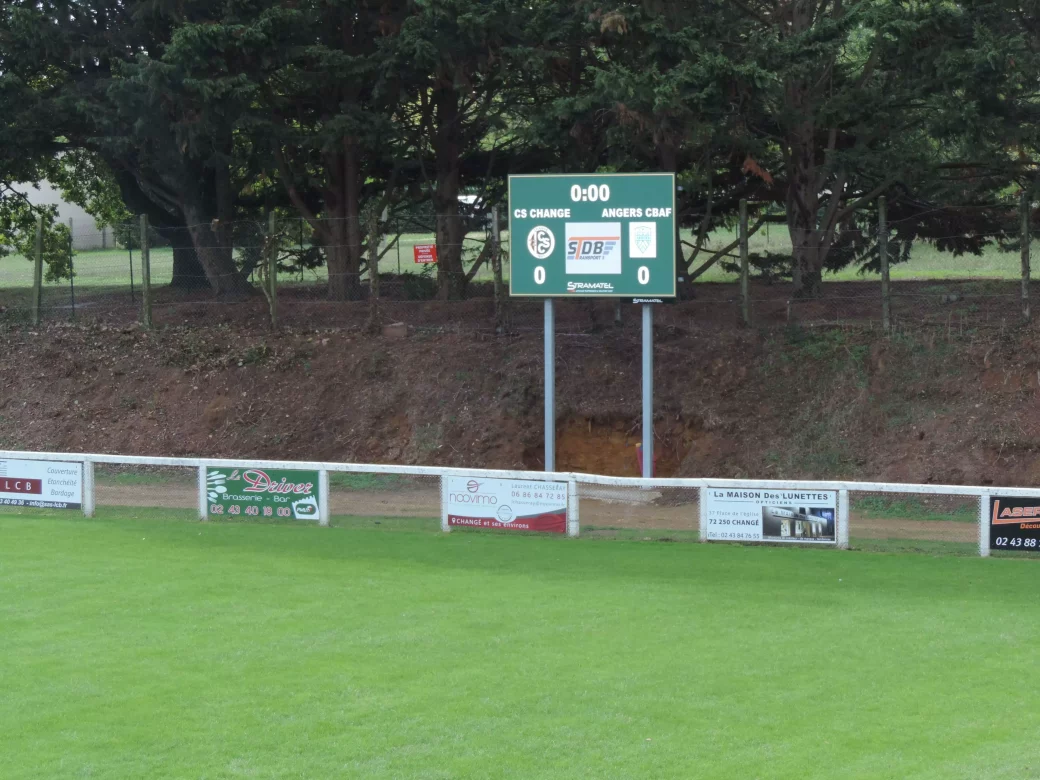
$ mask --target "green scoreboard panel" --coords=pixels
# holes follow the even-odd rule
[[[510,295],[530,297],[672,297],[676,296],[675,248],[675,179],[673,174],[653,173],[645,174],[592,174],[509,176]]]

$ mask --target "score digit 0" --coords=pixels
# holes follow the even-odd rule
[[[546,272],[544,266],[536,266],[534,270],[534,279],[535,283],[541,285],[545,283],[546,276]]]
[[[641,266],[638,270],[637,276],[639,283],[645,285],[649,283],[650,279],[650,272],[648,266]]]

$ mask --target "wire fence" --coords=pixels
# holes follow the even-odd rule
[[[545,529],[593,540],[806,545],[875,552],[970,556],[1037,557],[1040,551],[1040,496],[1036,489],[788,480],[640,479],[585,474],[281,461],[230,460],[20,452],[0,452],[0,513],[26,515],[63,509],[81,510],[85,515],[151,521],[191,521],[269,523],[310,521],[329,526],[391,532],[471,532],[475,526],[513,533],[535,529],[493,499],[500,487],[515,496],[556,484],[560,525]],[[278,510],[254,495],[236,495],[235,479],[259,488],[268,498],[286,484],[308,493],[302,501],[292,494]],[[475,520],[454,517],[459,500]],[[301,515],[300,504],[311,507]]]
[[[194,325],[245,323],[261,326],[379,328],[501,333],[541,330],[542,302],[508,296],[510,269],[507,232],[497,237],[488,217],[461,219],[462,232],[452,241],[430,229],[437,219],[384,221],[374,232],[323,221],[316,226],[301,220],[171,229],[148,227],[142,237],[138,224],[73,232],[67,256],[41,258],[38,284],[34,259],[12,254],[0,258],[0,321],[23,322],[82,320],[115,324]],[[790,282],[748,269],[745,285],[731,264],[715,263],[684,288],[680,301],[660,307],[657,325],[714,329],[846,326],[889,329],[903,325],[944,328],[950,331],[1011,327],[1033,316],[1029,301],[1037,295],[1037,285],[1028,278],[1030,247],[1011,244],[995,233],[978,255],[955,256],[938,250],[942,237],[916,241],[889,270],[887,285],[879,272],[860,272],[855,266],[825,275],[818,296],[796,297]],[[607,328],[637,327],[634,306],[625,300],[571,299],[557,309],[557,327],[564,333],[588,333]],[[751,250],[765,254],[790,254],[792,244],[787,230],[774,227],[750,237]],[[722,231],[702,246],[702,255],[732,244],[733,234]]]

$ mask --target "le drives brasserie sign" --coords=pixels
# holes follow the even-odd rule
[[[319,520],[318,486],[319,476],[317,471],[269,469],[263,469],[243,466],[234,468],[206,468],[208,516],[291,518],[299,520]]]

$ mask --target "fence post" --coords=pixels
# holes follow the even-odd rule
[[[1021,196],[1020,208],[1021,230],[1020,234],[1021,248],[1021,286],[1022,312],[1024,320],[1028,322],[1031,317],[1029,296],[1031,239],[1030,230],[1030,202],[1028,192],[1024,189]]]
[[[197,503],[198,517],[200,521],[206,521],[208,517],[208,497],[207,470],[205,466],[199,466],[197,470]]]
[[[367,328],[370,333],[375,334],[379,332],[380,326],[379,306],[380,298],[379,261],[381,238],[379,226],[379,216],[374,211],[370,216],[368,229],[369,237],[369,259],[368,263],[369,281],[369,307]]]
[[[492,258],[492,265],[494,277],[494,296],[495,328],[496,334],[501,335],[507,332],[508,328],[507,321],[507,314],[505,309],[507,300],[504,294],[499,213],[498,207],[494,206],[492,210],[492,239],[493,243]]]
[[[578,538],[580,531],[580,509],[579,505],[580,499],[576,480],[572,479],[568,481],[567,527],[567,536],[573,538]]]
[[[149,226],[147,214],[141,214],[140,219],[140,235],[141,245],[140,250],[142,270],[141,288],[142,294],[142,323],[145,328],[152,329],[152,306],[150,280],[150,267]]]
[[[878,235],[879,257],[881,277],[882,315],[883,330],[886,334],[891,331],[890,279],[889,270],[887,217],[887,205],[885,196],[879,196],[878,201]]]
[[[277,257],[276,234],[277,226],[275,212],[271,211],[268,216],[267,242],[268,284],[270,316],[272,329],[277,328]]]
[[[327,469],[321,469],[319,472],[319,493],[318,498],[319,524],[324,527],[330,526],[330,497],[329,493],[330,487],[329,473]]]
[[[94,516],[95,510],[95,471],[93,461],[88,459],[83,462],[82,507],[81,506],[84,517],[90,518]]]
[[[132,248],[132,240],[133,238],[132,221],[126,225],[127,233],[127,244],[129,259],[130,285],[131,299],[132,305],[135,301],[134,286],[134,264]]]
[[[33,318],[33,324],[37,326],[41,323],[42,293],[43,267],[43,218],[38,216],[36,228],[33,285],[33,300],[32,304]]]
[[[445,477],[441,475],[440,480],[441,515],[441,528],[442,532],[449,533],[451,529],[448,520],[447,505],[445,493]]]
[[[707,535],[708,518],[707,513],[707,493],[708,487],[698,487],[699,528],[699,542],[704,543],[708,542]]]
[[[75,299],[74,276],[74,265],[73,256],[74,252],[73,241],[73,235],[74,223],[71,217],[68,221],[69,227],[69,240],[68,244],[69,260],[70,295],[71,309],[71,317],[75,320]]]
[[[979,553],[980,557],[990,557],[989,511],[990,505],[990,496],[988,492],[982,491],[979,498],[978,533]]]
[[[749,261],[748,236],[748,226],[747,203],[746,199],[741,199],[739,203],[739,246],[741,277],[742,317],[744,326],[751,326],[752,316],[750,294]]]
[[[836,529],[837,537],[837,545],[838,549],[848,550],[849,546],[849,528],[850,524],[849,491],[846,489],[840,489],[838,495],[838,513]]]

